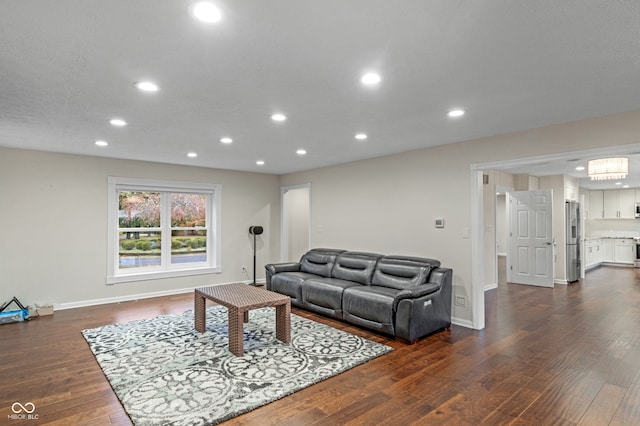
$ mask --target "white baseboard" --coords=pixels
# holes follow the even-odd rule
[[[485,285],[484,290],[484,291],[493,290],[491,289],[496,289],[498,288],[498,284],[496,283],[492,283]]]
[[[606,266],[620,267],[624,268],[635,267],[635,264],[624,263],[608,262],[603,262],[599,265]]]
[[[157,297],[188,293],[193,291],[195,288],[204,287],[199,285],[198,287],[194,287],[168,290],[146,293],[120,296],[82,301],[54,304],[54,310],[60,310],[69,309],[92,306],[113,303],[118,303]],[[250,284],[253,280],[245,280],[241,281],[235,281],[227,283],[219,283],[214,285],[219,285],[235,283],[241,283]],[[259,280],[255,283],[263,284],[265,283],[265,279]]]
[[[466,328],[473,329],[473,325],[471,321],[458,318],[454,317],[452,317],[452,324],[454,325],[461,326]]]

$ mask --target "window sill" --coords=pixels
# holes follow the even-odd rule
[[[106,283],[107,285],[131,282],[153,280],[158,279],[179,277],[200,275],[221,273],[222,271],[220,267],[205,267],[201,268],[184,270],[156,271],[133,274],[112,276],[107,276]]]

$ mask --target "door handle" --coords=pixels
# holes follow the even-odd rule
[[[553,242],[547,242],[544,244],[549,245],[553,244],[551,243]]]

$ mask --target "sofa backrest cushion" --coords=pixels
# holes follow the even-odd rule
[[[383,256],[379,254],[359,252],[344,252],[337,257],[336,262],[332,271],[332,277],[355,282],[365,285],[370,285],[374,270],[378,261]]]
[[[309,251],[302,256],[300,262],[300,271],[317,275],[324,277],[331,277],[331,272],[334,266],[336,258],[339,254],[344,252],[344,250],[317,248]]]
[[[404,289],[414,287],[426,283],[430,274],[431,270],[440,266],[440,262],[434,259],[402,256],[385,256],[378,261],[372,280],[373,285],[397,289]]]

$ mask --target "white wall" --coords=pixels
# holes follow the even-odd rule
[[[507,251],[507,229],[506,212],[506,197],[505,192],[497,196],[496,205],[496,250],[498,255],[506,255]]]
[[[469,182],[469,166],[455,158],[460,146],[418,151],[283,176],[284,186],[312,182],[312,240],[315,246],[392,254],[415,255],[440,259],[443,265],[454,268],[456,293],[470,300],[466,292],[470,285],[468,276],[460,275],[460,271],[464,271],[463,263],[470,258],[470,248],[463,238],[462,229],[470,227],[468,201],[470,197]],[[470,306],[468,302],[466,307],[457,307],[457,314],[470,317]],[[434,220],[439,217],[445,218],[445,229],[434,228]],[[460,199],[468,200],[465,207],[460,207]]]
[[[564,191],[565,201],[575,201],[579,202],[580,200],[579,182],[577,178],[571,177],[573,176],[564,175]]]
[[[484,242],[485,288],[493,288],[497,286],[496,243],[496,231],[495,227],[496,223],[496,205],[495,201],[496,193],[496,177],[497,171],[487,171],[482,173],[488,178],[488,182],[482,186],[483,192],[483,200]]]
[[[0,222],[3,226],[0,242],[0,300],[9,300],[14,294],[28,304],[38,302],[64,303],[186,288],[241,279],[240,266],[252,264],[252,251],[247,230],[250,225],[264,225],[266,233],[261,236],[258,265],[279,260],[280,187],[312,183],[312,242],[316,246],[435,257],[454,270],[454,295],[466,298],[466,307],[454,306],[453,317],[459,323],[472,323],[471,291],[484,287],[484,276],[472,277],[471,240],[471,217],[479,213],[471,210],[471,186],[470,169],[479,164],[603,147],[638,143],[637,136],[640,132],[640,110],[616,115],[431,148],[278,177],[201,168],[37,152],[0,148]],[[108,175],[218,183],[223,185],[222,275],[150,281],[108,286],[104,284],[106,273],[106,188]],[[445,229],[435,229],[433,220],[438,217],[445,218]],[[618,139],[609,137],[615,129]]]
[[[471,277],[471,239],[463,237],[471,226],[471,186],[470,171],[471,165],[609,146],[638,143],[636,135],[640,133],[640,111],[629,113],[442,146],[282,176],[281,185],[297,185],[312,182],[312,241],[315,246],[371,251],[387,254],[403,254],[433,257],[441,260],[443,266],[454,268],[454,295],[466,298],[466,307],[454,306],[453,318],[459,323],[472,323],[471,299],[473,279],[484,289],[484,277]],[[445,229],[434,229],[434,220],[437,216],[445,219]],[[608,137],[614,129],[627,137],[614,140]]]
[[[259,237],[257,259],[258,279],[264,278],[264,264],[279,257],[280,199],[279,180],[277,176],[143,162],[0,148],[0,223],[3,227],[0,242],[0,303],[16,295],[25,304],[43,303],[66,304],[155,292],[164,292],[244,279],[240,267],[244,264],[251,271],[253,253],[248,229],[250,225],[264,225],[265,233]],[[107,176],[132,177],[222,184],[222,274],[216,274],[106,285],[107,259]]]

